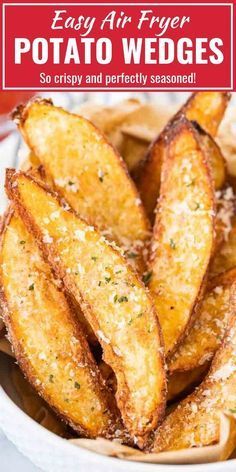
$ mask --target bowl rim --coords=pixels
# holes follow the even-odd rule
[[[17,405],[14,402],[8,395],[0,384],[0,401],[2,410],[4,410],[4,404],[11,410],[14,417],[25,423],[31,430],[44,437],[44,439],[55,446],[60,446],[60,451],[63,449],[75,456],[79,456],[89,462],[98,463],[99,460],[103,466],[107,466],[108,470],[114,465],[114,470],[117,470],[117,465],[122,470],[127,470],[127,466],[130,472],[149,472],[152,470],[164,469],[169,472],[176,472],[184,467],[184,470],[190,472],[190,470],[195,472],[214,471],[216,472],[222,470],[222,464],[229,470],[235,470],[236,458],[228,461],[200,464],[156,464],[133,462],[101,455],[95,452],[86,449],[69,442],[43,427],[34,420]],[[0,424],[5,434],[5,429],[0,416]]]

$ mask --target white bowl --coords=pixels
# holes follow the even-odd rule
[[[228,472],[236,470],[236,460],[231,460],[226,462],[196,465],[164,465],[127,462],[127,461],[103,456],[74,445],[67,441],[50,432],[30,418],[26,413],[17,406],[17,398],[7,380],[10,364],[13,361],[7,356],[0,353],[0,426],[8,438],[14,443],[21,453],[28,457],[32,462],[43,470],[49,472],[93,472],[150,472],[154,471],[179,472],[183,470],[187,472]]]

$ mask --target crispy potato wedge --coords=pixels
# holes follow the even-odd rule
[[[1,303],[4,319],[17,361],[28,380],[37,391],[73,429],[86,436],[93,438],[99,435],[109,437],[113,435],[116,424],[116,411],[106,390],[97,366],[91,355],[87,342],[65,297],[52,277],[49,266],[44,262],[33,238],[28,232],[20,219],[10,212],[6,220],[5,227],[2,234],[0,259],[1,265]]]
[[[202,381],[207,371],[209,364],[207,363],[203,365],[196,368],[191,371],[181,372],[177,371],[170,375],[168,379],[167,388],[167,400],[170,402],[175,401],[184,395],[185,395],[191,391]]]
[[[214,136],[223,117],[229,98],[229,94],[222,92],[198,92],[193,94],[184,106],[180,110],[175,117],[171,120],[158,137],[151,145],[146,157],[139,167],[136,174],[136,181],[144,206],[151,221],[153,221],[154,217],[153,213],[156,206],[157,199],[159,195],[160,185],[161,170],[165,152],[165,144],[169,134],[176,120],[182,115],[186,116],[188,120],[195,121],[207,132]],[[212,164],[218,163],[215,169],[215,175],[219,167],[220,174],[215,181],[217,185],[221,183],[223,175],[222,156],[217,152],[214,146],[214,155],[212,159]]]
[[[79,302],[85,316],[99,339],[103,349],[104,360],[114,371],[117,381],[117,401],[124,422],[131,435],[137,438],[141,446],[147,435],[158,423],[162,417],[165,405],[165,372],[163,362],[163,350],[157,316],[151,300],[142,283],[121,255],[114,243],[110,243],[82,220],[71,210],[60,205],[57,197],[28,175],[8,170],[6,184],[8,196],[12,200],[28,228],[35,236],[50,264],[58,277],[62,280],[67,291]]]
[[[228,235],[228,237],[220,246],[212,261],[210,269],[210,276],[211,278],[228,270],[236,266],[236,218],[234,218],[232,222],[232,227]]]
[[[236,269],[234,268],[215,278],[210,282],[198,315],[196,320],[186,338],[182,342],[170,360],[168,367],[170,372],[192,370],[212,360],[213,356],[220,345],[226,328],[230,311],[229,300],[231,288],[236,281]]]
[[[236,339],[236,286],[233,285],[231,295],[231,306],[232,312],[227,330],[221,346],[217,352],[207,376],[200,386],[189,396],[180,403],[177,407],[164,421],[156,433],[156,437],[152,449],[153,452],[205,446],[214,444],[219,441],[220,421],[220,413],[235,411],[236,373],[236,355],[235,351]],[[236,447],[233,443],[232,448]]]
[[[199,146],[198,135],[194,127],[185,118],[181,118],[174,128],[167,145],[167,151],[162,170],[162,181],[159,201],[151,246],[150,265],[151,277],[149,287],[153,295],[163,333],[166,352],[168,355],[178,344],[193,320],[193,310],[204,285],[204,279],[212,252],[214,240],[214,212],[215,208],[214,193],[210,171],[206,157]]]
[[[223,117],[228,104],[230,98],[230,94],[226,92],[211,92],[197,92],[192,94],[186,104],[182,107],[181,112],[185,115],[187,119],[191,121],[195,121],[208,133],[213,136],[215,136],[217,132],[219,126]]]
[[[146,245],[149,235],[149,224],[136,188],[129,176],[123,160],[92,123],[77,115],[69,113],[60,108],[54,107],[51,102],[44,100],[32,101],[25,107],[18,108],[14,115],[25,140],[28,145],[44,167],[46,176],[54,182],[56,190],[66,199],[73,209],[90,224],[94,225],[110,239],[115,241],[126,250],[126,254],[131,263],[142,270],[144,269],[143,255],[146,251]]]

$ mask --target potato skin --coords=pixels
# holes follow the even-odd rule
[[[56,284],[49,267],[43,260],[41,255],[33,238],[26,229],[22,221],[11,210],[6,214],[1,236],[1,250],[0,255],[1,265],[0,280],[1,284],[0,299],[3,316],[14,351],[17,360],[24,374],[30,383],[65,422],[81,435],[91,438],[95,438],[99,435],[109,438],[114,436],[116,428],[122,429],[119,424],[119,415],[110,394],[106,390],[99,371],[91,354],[85,337],[72,310],[60,288]]]
[[[162,340],[157,317],[153,304],[145,287],[120,254],[120,250],[100,236],[96,231],[75,215],[73,211],[60,205],[58,197],[28,175],[8,170],[6,184],[8,196],[13,200],[18,212],[28,228],[33,233],[45,256],[58,277],[62,280],[65,288],[79,303],[85,316],[98,337],[103,349],[104,361],[114,369],[117,380],[117,402],[125,425],[131,436],[136,438],[140,447],[144,446],[149,435],[161,420],[165,410],[166,388]]]
[[[205,281],[209,263],[212,253],[214,242],[215,201],[211,172],[205,155],[200,145],[197,132],[191,123],[182,117],[174,126],[166,144],[166,155],[162,169],[162,180],[159,200],[156,212],[156,218],[150,252],[149,268],[152,275],[149,285],[155,303],[163,333],[166,353],[168,356],[175,349],[193,322],[196,311],[205,289]]]
[[[96,226],[109,240],[114,241],[126,251],[126,256],[130,263],[142,272],[145,268],[145,261],[146,247],[150,237],[150,225],[137,190],[129,175],[123,159],[94,125],[83,117],[73,114],[54,106],[46,100],[35,100],[22,107],[18,108],[14,115],[24,139],[44,168],[46,180],[53,182],[53,187],[69,204],[76,212],[90,224]]]
[[[235,409],[236,375],[236,357],[235,353],[236,337],[236,285],[234,284],[231,293],[231,308],[232,310],[227,329],[221,346],[215,356],[209,372],[206,378],[196,390],[179,404],[175,410],[166,418],[156,433],[156,437],[152,447],[152,452],[157,452],[171,450],[176,450],[184,448],[199,447],[215,444],[219,441],[220,425],[220,413],[225,412],[230,412]],[[231,444],[234,450],[235,444]],[[228,451],[230,455],[232,451]]]
[[[143,203],[149,218],[153,223],[155,215],[154,211],[159,193],[160,185],[161,169],[165,152],[165,143],[175,123],[181,116],[185,116],[190,121],[195,121],[210,135],[215,136],[219,125],[222,119],[231,94],[224,92],[197,92],[192,94],[189,99],[167,125],[157,138],[151,145],[144,160],[140,163],[135,180]]]

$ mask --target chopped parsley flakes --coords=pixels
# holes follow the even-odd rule
[[[171,237],[170,242],[170,246],[172,249],[176,249],[176,245],[173,239]]]
[[[150,272],[146,272],[143,276],[142,279],[145,285],[147,285],[150,280],[152,276],[152,271],[148,271]]]

